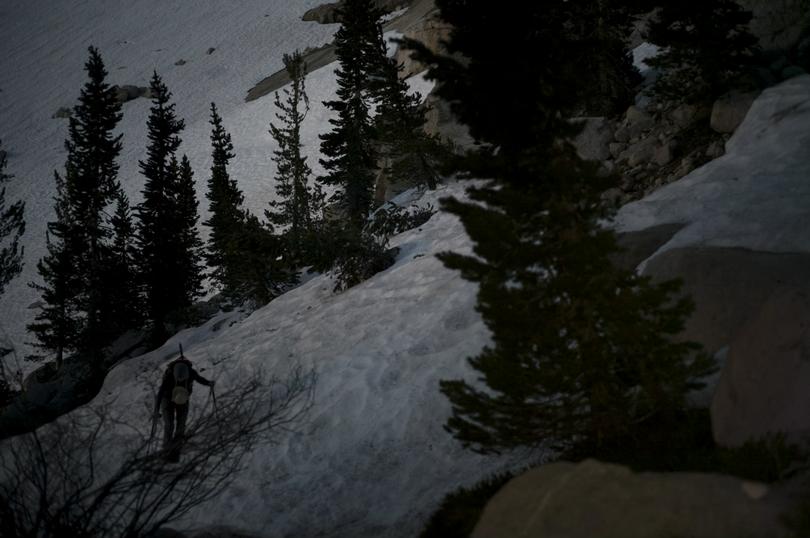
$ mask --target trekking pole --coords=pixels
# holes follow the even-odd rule
[[[183,358],[184,358],[183,348],[182,343],[178,343],[179,345],[180,357]]]
[[[157,424],[157,414],[155,411],[152,415],[152,422],[150,434],[149,439],[147,445],[147,452],[150,452],[152,443],[155,437]]]
[[[214,412],[215,417],[217,417],[217,405],[215,393],[214,388],[213,386],[210,386],[210,393],[212,397]]]

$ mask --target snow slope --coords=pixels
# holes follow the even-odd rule
[[[157,70],[173,93],[178,115],[187,121],[180,152],[187,153],[194,168],[202,223],[208,215],[205,188],[210,161],[209,104],[215,102],[233,139],[236,155],[230,171],[244,193],[247,207],[260,217],[274,195],[272,153],[276,146],[268,131],[268,123],[276,117],[272,94],[246,104],[243,97],[257,81],[283,67],[282,54],[329,43],[338,26],[300,21],[301,13],[323,2],[319,0],[247,0],[236,3],[213,0],[142,0],[112,3],[102,0],[51,2],[44,0],[4,0],[0,5],[0,137],[9,159],[8,171],[17,177],[8,190],[9,198],[26,200],[25,269],[0,299],[0,327],[16,345],[19,357],[30,352],[25,327],[37,312],[30,307],[39,297],[26,283],[38,279],[36,263],[44,254],[46,223],[53,218],[54,170],[63,170],[68,121],[50,117],[61,107],[72,107],[87,76],[83,69],[89,44],[99,48],[108,70],[110,84],[147,86],[153,71]],[[124,104],[119,130],[124,134],[119,177],[132,203],[139,203],[143,180],[137,162],[145,157],[148,100],[140,98]],[[318,175],[318,135],[328,130],[329,111],[321,103],[335,96],[334,64],[311,73],[306,83],[312,109],[305,122],[302,135],[311,168]],[[426,94],[431,85],[416,76],[411,85]]]
[[[694,246],[737,247],[770,252],[810,252],[810,74],[793,78],[767,90],[755,101],[742,124],[727,143],[725,155],[699,168],[680,180],[666,186],[638,201],[626,205],[619,211],[615,221],[616,229],[621,232],[635,231],[666,223],[687,224],[652,256],[670,249]]]
[[[217,391],[242,382],[255,367],[283,373],[296,365],[314,369],[317,376],[313,406],[302,431],[255,451],[247,471],[213,502],[195,512],[177,527],[199,527],[222,524],[273,537],[415,537],[445,493],[526,460],[520,457],[482,457],[464,449],[441,428],[450,411],[448,402],[438,389],[438,381],[450,378],[475,378],[464,358],[479,352],[489,341],[488,331],[474,308],[476,287],[445,268],[434,256],[444,250],[471,252],[469,239],[456,217],[440,212],[420,228],[397,236],[391,243],[401,249],[394,267],[345,292],[334,295],[332,281],[327,274],[313,279],[228,328],[212,331],[213,324],[180,334],[161,349],[142,357],[131,359],[113,370],[95,403],[108,403],[122,413],[122,421],[148,429],[148,408],[168,356],[172,355],[179,340],[204,374],[217,379]],[[418,203],[436,206],[440,195],[463,196],[464,184],[455,183],[423,196]],[[207,395],[201,390],[193,394],[197,408],[203,406]]]

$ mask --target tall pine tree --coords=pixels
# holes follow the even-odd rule
[[[25,232],[24,209],[24,202],[18,201],[7,205],[6,196],[6,185],[14,177],[6,173],[7,159],[5,151],[0,151],[0,296],[4,291],[6,285],[22,271],[23,248],[19,244],[20,237]]]
[[[201,295],[203,278],[203,263],[204,245],[198,234],[197,225],[199,219],[195,185],[192,168],[186,155],[182,155],[179,167],[173,158],[170,168],[176,175],[173,200],[175,209],[176,222],[172,229],[176,235],[177,247],[177,281],[183,293],[182,306],[190,306]]]
[[[291,55],[284,55],[283,60],[291,81],[290,87],[275,94],[275,106],[280,111],[276,113],[279,125],[270,124],[270,132],[279,147],[274,152],[273,160],[276,164],[275,189],[278,199],[270,203],[271,209],[265,213],[267,218],[274,226],[286,228],[284,235],[290,260],[300,263],[305,257],[305,250],[312,234],[316,208],[320,203],[320,193],[309,184],[311,170],[302,154],[301,127],[309,109],[309,103],[305,88],[306,65],[300,52],[297,51]]]
[[[135,243],[135,232],[129,200],[122,190],[116,194],[115,208],[110,218],[112,237],[108,262],[105,273],[105,308],[110,326],[118,333],[139,328],[143,320],[141,292],[138,269],[138,255]]]
[[[336,71],[338,87],[336,100],[325,102],[326,106],[336,113],[337,117],[329,120],[334,130],[321,136],[321,152],[326,157],[320,161],[328,174],[318,179],[324,184],[339,187],[331,200],[339,205],[346,215],[349,226],[358,237],[372,207],[375,175],[377,170],[377,157],[373,144],[375,132],[371,115],[372,97],[367,76],[375,66],[370,56],[377,45],[376,25],[381,13],[372,0],[345,0],[340,8],[341,27],[335,35],[335,49],[339,65]]]
[[[116,328],[109,324],[110,318],[105,309],[108,283],[104,276],[111,255],[109,243],[112,233],[107,211],[120,187],[117,179],[118,167],[116,161],[121,149],[121,136],[112,134],[121,117],[120,104],[112,87],[105,81],[107,73],[97,49],[90,47],[90,57],[85,66],[89,79],[82,90],[70,121],[68,138],[65,143],[68,155],[63,178],[57,177],[57,220],[50,225],[49,253],[38,266],[45,285],[34,285],[41,290],[47,305],[40,313],[30,328],[36,335],[42,348],[56,351],[59,357],[66,348],[81,353],[96,372],[102,370],[104,349],[117,337]]]
[[[212,270],[212,276],[223,290],[226,296],[235,296],[238,285],[235,274],[242,261],[234,248],[235,236],[241,232],[244,226],[245,215],[242,206],[244,198],[235,180],[231,179],[228,170],[229,162],[234,156],[230,134],[225,129],[214,103],[211,103],[211,121],[212,164],[206,196],[209,202],[210,218],[203,223],[210,228],[206,258],[207,264]]]
[[[152,105],[147,123],[149,144],[147,148],[147,159],[139,163],[141,171],[146,179],[143,191],[143,202],[136,207],[137,225],[137,242],[140,261],[141,280],[143,284],[148,318],[151,324],[153,341],[157,343],[168,335],[169,323],[180,312],[190,305],[199,292],[200,275],[199,256],[188,223],[191,219],[196,223],[196,199],[193,203],[193,179],[188,168],[177,163],[176,153],[181,142],[179,135],[185,123],[175,115],[175,103],[170,103],[171,93],[158,75],[154,73],[150,85]]]
[[[402,65],[397,64],[395,59],[386,56],[382,25],[378,20],[376,27],[378,44],[375,49],[377,67],[372,73],[371,82],[377,105],[375,123],[377,140],[380,147],[380,156],[386,164],[385,169],[391,183],[424,184],[435,190],[439,164],[443,160],[447,150],[437,137],[428,135],[423,128],[426,120],[424,111],[421,106],[421,96],[417,93],[411,94],[407,83],[400,76]]]
[[[656,285],[639,275],[613,267],[608,257],[617,249],[614,234],[598,225],[611,214],[601,195],[614,179],[600,177],[592,164],[580,161],[568,140],[575,130],[563,115],[576,107],[578,84],[591,84],[591,72],[572,69],[571,51],[576,49],[578,36],[569,32],[571,3],[561,0],[525,3],[511,10],[495,10],[472,0],[437,0],[442,18],[453,27],[448,45],[449,56],[438,56],[421,47],[417,57],[431,66],[429,76],[439,81],[438,90],[482,146],[461,162],[467,174],[490,181],[468,191],[473,202],[445,199],[444,209],[458,215],[474,243],[474,256],[446,252],[441,257],[445,264],[480,285],[477,308],[492,333],[493,343],[468,361],[480,374],[485,387],[460,380],[442,381],[440,390],[452,401],[453,413],[445,427],[466,445],[481,451],[577,440],[601,443],[624,435],[637,424],[677,413],[694,379],[710,371],[708,359],[694,356],[695,344],[672,342],[671,337],[679,332],[690,307],[689,301],[672,299],[677,286],[672,282]]]
[[[54,201],[56,219],[47,224],[46,241],[47,255],[38,261],[37,268],[43,284],[33,282],[28,284],[41,294],[42,305],[33,323],[29,324],[27,329],[37,337],[36,347],[47,352],[53,352],[57,368],[61,368],[65,356],[78,350],[82,328],[80,315],[81,307],[77,290],[81,290],[83,284],[76,270],[79,261],[75,253],[77,249],[72,244],[74,237],[70,230],[73,225],[69,200],[65,192],[65,180],[55,172],[56,195]],[[30,359],[40,359],[40,356],[34,356]]]

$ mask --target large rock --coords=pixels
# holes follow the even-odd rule
[[[424,130],[431,135],[438,135],[444,140],[452,143],[461,148],[466,148],[472,146],[474,142],[470,134],[467,126],[459,122],[453,113],[449,104],[432,93],[427,96],[425,103],[426,109]]]
[[[761,48],[767,51],[788,50],[798,43],[804,29],[810,25],[810,3],[806,0],[737,0],[745,9],[752,12],[753,18],[749,26],[752,33],[759,38]]]
[[[754,316],[743,325],[732,340],[726,365],[721,374],[720,381],[711,406],[712,423],[715,440],[721,445],[737,446],[770,433],[785,432],[790,440],[799,441],[810,432],[810,326],[810,293],[807,289],[781,288],[774,291]]]
[[[337,13],[337,9],[340,5],[339,1],[334,3],[329,3],[320,5],[305,12],[302,18],[303,21],[312,22],[317,22],[321,24],[330,24],[338,22]]]
[[[303,21],[316,22],[323,24],[330,24],[340,22],[337,12],[342,2],[335,2],[320,5],[305,12],[302,18]],[[376,4],[383,12],[388,13],[407,6],[411,3],[412,0],[376,0]]]
[[[548,464],[531,470],[509,481],[487,505],[472,534],[472,538],[655,538],[678,537],[701,538],[739,537],[758,538],[786,538],[790,535],[781,522],[782,513],[792,508],[787,491],[725,475],[693,473],[635,473],[622,466],[587,460],[579,464],[565,463]]]
[[[742,122],[754,102],[758,96],[760,92],[733,92],[718,99],[713,105],[711,114],[710,123],[712,129],[717,132],[727,134],[733,133]]]
[[[148,87],[144,87],[132,85],[128,85],[116,86],[118,85],[111,87],[116,93],[116,97],[119,102],[124,103],[141,97],[150,98],[152,93]]]
[[[583,127],[575,139],[574,144],[580,157],[585,160],[602,161],[609,159],[611,157],[610,146],[614,139],[615,125],[612,121],[602,117],[586,117],[575,119],[575,123]]]
[[[429,16],[422,19],[412,26],[403,32],[403,38],[416,40],[420,42],[433,52],[440,53],[445,53],[443,45],[443,42],[448,40],[451,27],[436,17]],[[407,49],[399,48],[396,54],[396,58],[397,62],[403,65],[402,76],[409,77],[422,71],[427,67],[419,62],[411,58],[411,51]]]
[[[736,334],[762,306],[777,289],[784,287],[810,292],[810,254],[774,253],[753,251],[739,248],[691,247],[668,250],[646,262],[643,272],[657,280],[682,279],[684,283],[683,291],[692,297],[695,303],[695,310],[687,322],[681,338],[700,342],[711,353],[715,353],[730,343]]]

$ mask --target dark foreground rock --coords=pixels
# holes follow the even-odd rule
[[[650,538],[679,537],[702,538],[737,537],[760,538],[786,538],[792,535],[782,526],[781,515],[793,508],[793,500],[787,488],[772,486],[724,475],[697,473],[634,473],[626,467],[587,460],[579,464],[565,463],[547,464],[529,471],[508,482],[487,505],[473,533],[472,538]]]

